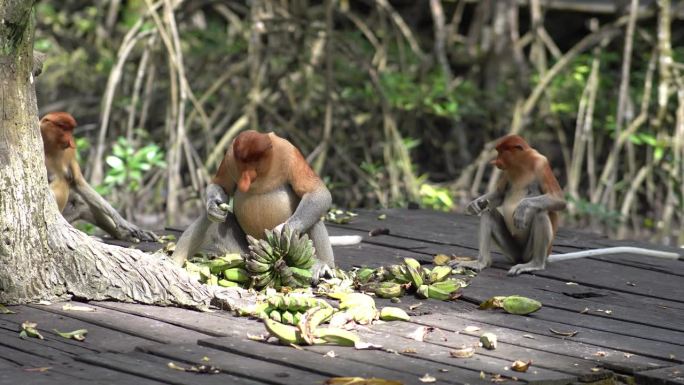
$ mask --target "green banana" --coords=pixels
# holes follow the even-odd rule
[[[253,259],[251,259],[247,261],[245,265],[247,270],[252,273],[261,273],[266,272],[270,270],[272,266],[268,264],[259,262]]]
[[[385,307],[381,309],[380,315],[380,319],[386,321],[392,321],[396,320],[409,321],[410,317],[403,309],[395,307]]]
[[[417,271],[419,271],[421,270],[421,266],[418,260],[412,258],[407,257],[403,259],[405,265],[409,267],[411,267]]]
[[[375,287],[374,291],[377,296],[383,298],[390,298],[401,297],[404,293],[404,289],[402,285],[398,283],[394,282],[382,282]]]
[[[281,313],[277,310],[272,310],[269,314],[269,318],[277,322],[283,322]]]
[[[420,287],[423,283],[424,281],[421,272],[412,266],[407,265],[406,268],[410,278],[410,281],[415,288],[416,288]]]
[[[288,325],[283,324],[272,320],[266,317],[263,321],[269,333],[280,340],[281,343],[288,344],[302,344],[304,341],[301,336],[300,330],[296,327]]]
[[[428,285],[428,297],[432,299],[442,300],[446,300],[450,299],[451,292],[440,289],[440,288],[433,285]]]
[[[447,266],[436,266],[431,271],[428,276],[428,281],[432,284],[442,281],[448,277],[451,273],[451,267]]]
[[[353,346],[357,343],[360,342],[360,338],[355,334],[349,331],[343,329],[335,328],[317,328],[313,333],[315,337],[323,340],[327,343],[332,344],[343,346]]]
[[[224,279],[220,279],[219,281],[218,279],[217,285],[224,287],[236,287],[241,286],[240,283],[229,280]]]
[[[248,272],[244,269],[240,268],[231,268],[223,271],[223,276],[228,280],[241,283],[248,282],[249,278]]]

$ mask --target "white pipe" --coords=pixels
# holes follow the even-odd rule
[[[621,253],[637,254],[672,260],[677,260],[684,257],[674,252],[670,252],[634,247],[610,247],[608,248],[604,248],[580,251],[561,254],[553,254],[548,257],[548,262],[551,263],[593,256],[597,256]]]

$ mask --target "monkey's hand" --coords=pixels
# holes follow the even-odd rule
[[[483,211],[489,209],[490,204],[489,200],[482,196],[477,198],[469,203],[465,210],[466,214],[471,215],[481,215]]]
[[[123,221],[117,225],[116,231],[118,234],[117,239],[125,240],[131,242],[136,243],[141,242],[157,242],[159,239],[157,235],[151,231],[141,229],[137,226],[127,221]]]
[[[208,219],[214,222],[225,222],[228,214],[227,203],[229,199],[221,187],[215,184],[210,184],[207,188],[207,195],[206,206]]]
[[[528,227],[530,220],[536,213],[537,209],[535,208],[527,202],[527,199],[522,199],[513,214],[514,226],[519,229],[524,229]]]
[[[328,265],[317,259],[312,268],[312,282],[315,286],[323,278],[334,278],[335,276],[334,270]]]

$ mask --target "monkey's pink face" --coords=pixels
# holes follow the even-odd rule
[[[511,151],[509,150],[504,150],[502,151],[498,151],[497,157],[493,160],[492,159],[491,164],[495,166],[499,169],[504,170],[507,168],[511,161]]]

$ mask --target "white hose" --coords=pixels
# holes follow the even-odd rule
[[[348,235],[344,236],[329,236],[331,245],[337,246],[341,246],[354,245],[359,243],[362,241],[362,237],[357,235]]]
[[[674,252],[668,252],[656,250],[634,247],[610,247],[608,248],[604,248],[580,251],[561,254],[553,254],[548,257],[548,262],[551,263],[593,256],[598,256],[622,253],[636,254],[650,256],[663,259],[676,260],[683,258],[684,256]]]

